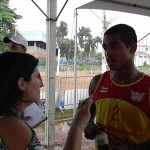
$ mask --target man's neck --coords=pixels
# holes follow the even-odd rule
[[[144,73],[139,72],[136,68],[132,68],[132,69],[117,70],[112,71],[112,80],[117,83],[120,84],[129,84],[134,82],[139,79],[142,75]]]

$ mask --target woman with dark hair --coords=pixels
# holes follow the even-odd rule
[[[0,89],[0,136],[1,140],[0,145],[0,149],[3,150],[7,149],[14,150],[22,150],[27,148],[28,146],[28,149],[33,149],[33,147],[37,147],[41,149],[41,145],[36,136],[33,130],[23,122],[20,116],[21,113],[23,109],[29,105],[34,102],[40,102],[40,82],[38,76],[39,74],[37,66],[39,61],[34,57],[31,55],[23,53],[15,52],[8,52],[0,54]]]
[[[39,74],[37,66],[39,61],[35,57],[31,55],[26,53],[12,52],[7,52],[0,54],[0,150],[42,150],[44,149],[38,140],[36,135],[32,128],[27,125],[21,118],[20,115],[25,107],[29,106],[33,102],[39,103],[40,99],[40,83]],[[90,117],[90,108],[92,101],[92,97],[93,96],[89,97],[84,106],[79,106],[77,113],[71,127],[67,141],[65,146],[65,150],[79,150],[81,147],[82,132],[87,124]]]

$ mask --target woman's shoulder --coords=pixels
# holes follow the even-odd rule
[[[10,149],[8,148],[17,150],[21,149],[24,149],[29,145],[32,138],[32,133],[28,126],[21,120],[18,119],[14,117],[4,117],[0,119],[0,136],[3,142],[4,142],[8,149]]]

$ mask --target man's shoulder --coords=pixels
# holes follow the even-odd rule
[[[97,75],[96,75],[92,78],[95,79],[99,79],[102,75],[103,74],[99,74]]]
[[[109,75],[108,76],[110,75],[110,71],[106,71],[106,72],[96,75],[93,77],[94,78],[92,79],[97,81],[98,80],[103,76]]]
[[[143,81],[145,82],[150,83],[150,75],[144,74],[143,80],[140,81],[144,82]]]

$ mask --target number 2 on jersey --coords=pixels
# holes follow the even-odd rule
[[[118,121],[117,117],[119,113],[119,107],[117,103],[113,108],[112,111],[111,119],[115,121]]]

